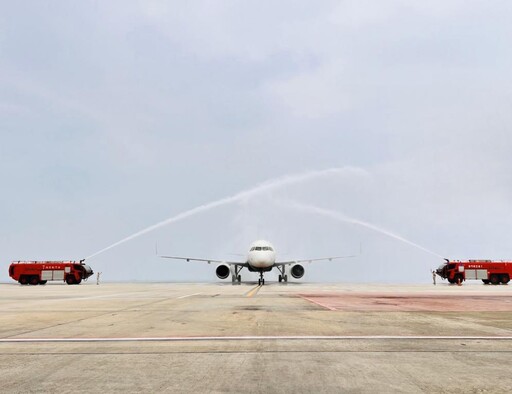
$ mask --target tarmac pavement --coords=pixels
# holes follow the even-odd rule
[[[102,284],[26,286],[15,284],[0,284],[0,371],[2,392],[254,392],[259,393],[319,392],[508,392],[512,385],[510,367],[512,360],[512,286],[397,285],[270,283],[260,287],[253,283],[245,284],[106,283]]]

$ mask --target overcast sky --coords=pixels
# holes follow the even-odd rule
[[[511,1],[186,1],[0,1],[0,281],[9,281],[7,269],[11,259],[80,259],[150,225],[197,206],[249,189],[271,179],[314,170],[344,168],[336,173],[286,185],[181,221],[114,248],[88,261],[95,271],[102,271],[104,280],[216,281],[213,266],[156,259],[155,243],[161,253],[234,260],[257,238],[269,238],[284,259],[358,253],[360,243],[364,253],[355,259],[307,265],[304,281],[429,282],[429,270],[443,262],[438,257],[358,225],[344,223],[282,202],[291,200],[334,211],[386,228],[448,258],[512,259],[512,23]]]

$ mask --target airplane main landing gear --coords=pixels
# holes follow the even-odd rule
[[[239,274],[242,268],[243,267],[237,268],[239,267],[235,267],[235,272],[232,276],[232,283],[234,284],[236,283],[241,284],[241,275]]]
[[[285,267],[283,266],[279,267],[278,268],[281,273],[278,277],[279,282],[287,282],[288,280],[288,276],[285,272]]]

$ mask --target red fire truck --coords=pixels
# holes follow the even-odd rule
[[[13,261],[9,268],[9,276],[23,285],[29,284],[32,285],[45,284],[49,281],[65,281],[68,285],[78,284],[90,277],[93,273],[92,269],[82,261]]]
[[[437,274],[451,283],[462,283],[463,281],[471,279],[482,280],[484,284],[491,284],[496,285],[501,283],[503,284],[507,284],[512,276],[512,262],[504,261],[480,260],[454,261],[446,260],[446,263],[442,264],[436,271]]]

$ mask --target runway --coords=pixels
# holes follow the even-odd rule
[[[283,392],[452,392],[471,391],[508,392],[512,382],[508,369],[512,358],[512,287],[475,285],[456,286],[438,285],[277,284],[269,283],[264,285],[142,283],[134,284],[88,284],[77,286],[54,284],[35,287],[1,283],[0,312],[0,368],[3,392],[100,392]]]

